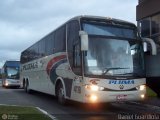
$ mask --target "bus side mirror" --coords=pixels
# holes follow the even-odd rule
[[[79,35],[81,40],[81,51],[88,51],[88,34],[84,31],[79,31]]]
[[[157,49],[156,44],[152,39],[148,38],[142,38],[143,42],[144,51],[145,49],[147,52],[147,43],[151,45],[152,56],[153,55],[157,55]],[[145,46],[145,44],[146,44],[146,45]]]

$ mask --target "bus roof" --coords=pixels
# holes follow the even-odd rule
[[[126,20],[117,19],[109,17],[96,16],[88,15],[80,15],[82,16],[78,16],[74,17],[68,21],[66,22],[68,22],[72,20],[78,20],[83,19],[94,20],[98,20],[96,21],[100,20],[109,21],[113,21],[118,22],[124,24],[129,24],[135,26],[135,24],[131,22],[125,21]]]

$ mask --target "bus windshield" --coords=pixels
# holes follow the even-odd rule
[[[84,58],[85,70],[85,74],[88,75],[95,75],[116,76],[131,76],[144,77],[144,66],[144,62],[143,47],[141,42],[137,40],[136,31],[135,29],[120,27],[112,27],[111,25],[107,26],[108,25],[84,23],[81,25],[83,26],[83,30],[87,32],[89,36],[89,49],[85,55]]]
[[[19,79],[19,68],[17,67],[7,67],[7,78],[12,79]]]
[[[123,40],[115,39],[103,38],[97,37],[97,38],[89,36],[89,49],[85,57],[85,74],[90,75],[99,75],[118,76],[142,76],[144,75],[144,65],[142,64],[143,62],[143,50],[142,45],[138,42]]]

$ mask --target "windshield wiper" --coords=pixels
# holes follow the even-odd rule
[[[137,73],[130,72],[130,73],[116,74],[119,75],[127,75],[140,77],[143,76]]]
[[[110,70],[114,70],[123,69],[130,69],[128,68],[116,67],[112,67],[110,68],[104,68],[103,73],[104,74],[108,73]]]

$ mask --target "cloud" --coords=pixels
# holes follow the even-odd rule
[[[137,1],[135,0],[127,0],[123,1],[117,0],[99,0],[101,1],[93,0],[79,0],[81,1],[75,0],[34,0],[30,1],[24,0],[1,0],[0,3],[1,7],[0,8],[0,60],[0,66],[2,65],[4,61],[10,59],[14,59],[16,60],[20,58],[20,53],[25,49],[47,34],[66,21],[71,18],[78,15],[88,15],[105,16],[109,16],[115,18],[117,18],[129,21],[136,23],[136,7]]]

